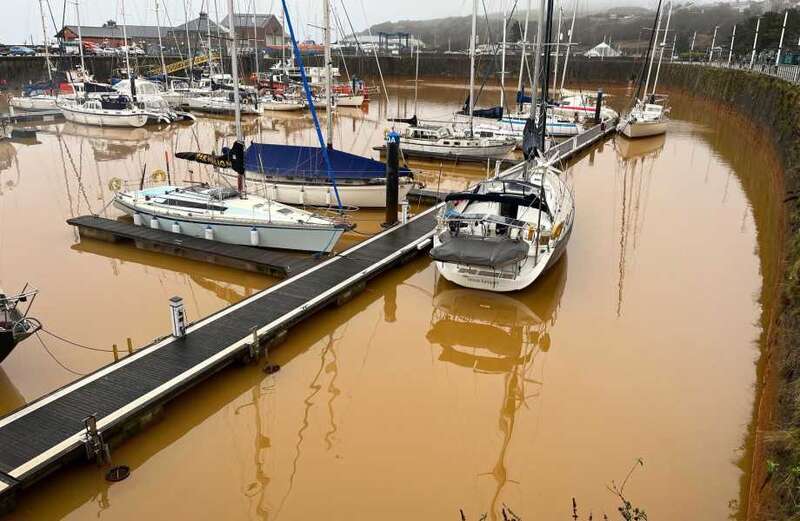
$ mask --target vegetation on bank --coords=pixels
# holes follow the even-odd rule
[[[783,168],[783,187],[785,191],[786,229],[784,235],[784,269],[779,288],[780,300],[774,323],[766,325],[764,335],[765,355],[769,360],[767,388],[758,392],[766,398],[759,409],[758,430],[750,487],[751,504],[749,510],[754,519],[793,519],[800,516],[800,87],[772,77],[741,71],[692,66],[677,65],[669,67],[665,82],[699,96],[704,96],[731,106],[758,126],[773,142]]]

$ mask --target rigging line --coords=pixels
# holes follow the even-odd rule
[[[49,349],[37,331],[36,336],[39,341],[44,349],[51,358],[62,368],[68,372],[74,375],[79,376],[85,376],[89,374],[88,372],[80,372],[72,369],[68,367],[60,361],[57,358]]]
[[[97,348],[89,346],[83,345],[63,337],[56,334],[43,327],[40,330],[40,331],[66,343],[76,347],[92,351],[101,352],[111,353],[114,351],[111,349],[107,349]]]
[[[389,97],[381,67],[377,52],[377,47],[373,46],[374,55],[375,57],[377,66],[387,105],[387,110],[389,105]],[[366,11],[364,3],[364,0],[360,1],[365,20],[367,23],[367,30],[371,40],[373,38],[371,30],[371,26],[367,20]]]
[[[352,37],[353,37],[357,47],[358,51],[366,53],[363,49],[353,26],[347,10],[344,4],[344,0],[340,0],[347,21],[350,28]]]

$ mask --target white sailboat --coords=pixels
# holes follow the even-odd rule
[[[25,91],[24,95],[20,96],[14,96],[9,99],[9,105],[14,109],[26,111],[45,111],[57,109],[57,96],[52,93],[57,92],[57,86],[53,84],[53,80],[52,65],[50,60],[48,38],[45,19],[45,14],[43,4],[43,0],[39,0],[39,4],[41,19],[44,42],[45,61],[48,77],[47,88],[37,88],[37,86],[33,86]]]
[[[455,124],[445,125],[429,123],[419,123],[416,116],[416,106],[414,116],[408,120],[396,120],[411,124],[401,132],[400,149],[405,156],[455,160],[470,159],[504,159],[518,146],[515,138],[497,134],[489,130],[477,132],[475,118],[475,56],[477,17],[477,3],[473,1],[472,26],[470,49],[471,62],[467,122],[465,127]]]
[[[113,204],[124,212],[132,215],[136,224],[227,243],[264,247],[321,252],[330,252],[345,231],[352,227],[346,223],[332,220],[261,197],[246,193],[244,154],[238,82],[238,63],[235,37],[231,26],[231,48],[235,111],[237,141],[222,157],[191,153],[177,155],[181,158],[233,169],[238,173],[238,189],[197,185],[184,188],[172,185],[155,187],[116,193]],[[234,16],[233,0],[228,0],[228,8],[232,20]]]
[[[662,13],[662,2],[659,0],[654,29],[648,49],[649,63],[644,90],[644,96],[641,100],[637,98],[642,86],[641,81],[644,74],[640,78],[639,86],[637,90],[637,97],[634,107],[623,117],[618,126],[618,131],[628,138],[640,138],[659,135],[666,133],[668,125],[667,109],[664,105],[665,98],[659,99],[656,92],[657,84],[672,11],[672,2],[670,2],[670,8],[665,27],[663,40],[660,44],[660,55],[652,92],[649,93],[650,79],[655,57],[654,42],[657,42],[660,29]]]
[[[464,287],[503,292],[520,290],[529,286],[558,261],[565,251],[572,231],[575,215],[574,195],[552,164],[538,160],[536,155],[544,151],[546,127],[540,124],[525,140],[526,161],[507,170],[498,177],[479,183],[473,188],[464,192],[449,194],[438,221],[431,255],[436,262],[437,269],[447,280]],[[552,25],[552,0],[542,0],[540,5],[538,46],[541,50],[545,3],[549,3],[546,19],[548,36]],[[546,121],[547,103],[542,103],[535,121],[532,108],[529,123]],[[537,52],[532,107],[536,107],[536,87],[539,67],[539,57]],[[548,79],[545,73],[541,86],[542,99],[546,100]],[[549,72],[549,53],[544,53],[544,70]],[[527,132],[531,132],[535,125],[529,124]]]

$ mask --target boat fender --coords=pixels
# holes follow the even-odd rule
[[[176,221],[174,221],[172,225],[172,232],[175,233],[180,233],[180,224]]]
[[[250,231],[250,242],[252,246],[258,246],[259,244],[259,236],[258,231],[254,226]]]
[[[558,222],[555,226],[552,231],[551,235],[553,240],[555,240],[559,238],[563,230],[563,222]]]
[[[159,221],[157,217],[153,217],[150,222],[150,227],[153,229],[159,229]]]
[[[142,217],[140,213],[134,213],[133,215],[133,219],[134,225],[139,226],[143,225],[142,224]]]
[[[206,226],[204,234],[206,240],[214,240],[214,235],[213,228],[209,225]]]

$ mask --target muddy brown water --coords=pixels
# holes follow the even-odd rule
[[[294,330],[273,357],[283,370],[268,377],[256,366],[228,370],[166,406],[158,422],[113,451],[113,460],[133,468],[130,479],[110,486],[92,464],[61,471],[22,496],[12,519],[84,519],[110,515],[117,519],[460,519],[459,508],[471,519],[497,519],[503,503],[525,519],[571,519],[573,496],[583,516],[607,512],[613,520],[618,503],[605,486],[622,480],[638,457],[644,460],[624,492],[655,519],[720,519],[739,516],[745,491],[762,326],[773,304],[761,294],[777,281],[780,219],[771,178],[779,167],[767,144],[734,113],[676,94],[667,136],[633,142],[612,138],[565,171],[575,190],[578,214],[567,256],[543,279],[526,291],[503,295],[464,290],[441,280],[426,256],[383,276],[347,305],[323,312]],[[66,124],[41,128],[37,143],[0,143],[0,282],[10,291],[29,281],[42,290],[32,312],[50,331],[84,345],[105,349],[131,338],[137,347],[169,331],[168,298],[183,296],[190,319],[197,319],[275,283],[269,278],[77,237],[64,220],[93,211],[111,215],[109,182],[114,176],[133,183],[165,166],[165,152],[217,148],[234,133],[229,120],[200,118],[195,125],[161,130],[101,130]],[[0,367],[0,412],[7,412],[111,361],[111,354],[77,348],[45,335],[25,341]],[[388,105],[377,96],[365,110],[339,110],[334,141],[346,150],[370,155],[383,138],[385,115],[411,115],[414,93],[407,82],[391,86]],[[315,140],[308,116],[283,116],[253,121],[244,128],[249,137],[277,143],[310,144]],[[442,118],[464,101],[461,85],[425,85],[420,94],[420,115]],[[426,164],[422,180],[459,188],[485,175],[485,167]],[[169,160],[176,179],[206,180],[214,177],[206,167]],[[383,212],[373,211],[354,215],[364,233],[377,231]],[[622,105],[627,89],[611,88],[613,104]]]

